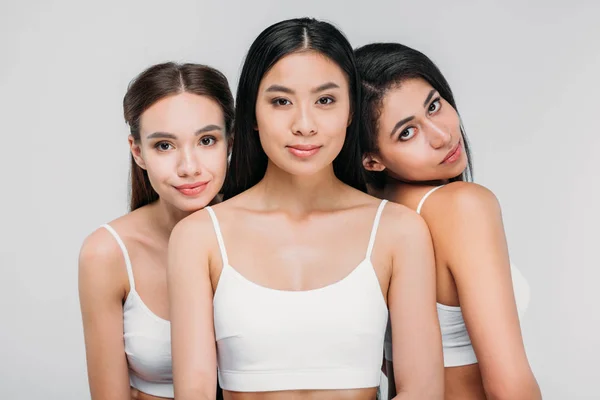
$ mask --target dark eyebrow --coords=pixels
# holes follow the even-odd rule
[[[312,93],[316,93],[330,89],[338,88],[339,90],[339,86],[336,83],[332,82],[328,82],[326,83],[321,85],[311,91]]]
[[[272,85],[266,89],[266,92],[281,92],[289,94],[294,94],[294,91],[286,87],[279,85],[276,84]]]
[[[435,88],[434,90],[433,88],[429,93],[425,100],[423,104],[423,107],[426,107],[430,100],[436,92]]]
[[[274,84],[267,88],[265,92],[281,92],[294,95],[295,91],[291,89],[281,85]],[[333,82],[327,82],[310,91],[313,93],[317,93],[326,90],[330,89],[339,88],[339,85]]]
[[[394,136],[395,132],[402,126],[416,117],[412,116],[409,116],[411,117],[408,117],[399,121],[394,127],[390,135],[390,137]]]
[[[196,136],[201,134],[204,133],[214,131],[222,131],[222,129],[220,126],[212,124],[210,124],[196,131],[195,134]]]
[[[177,138],[174,134],[162,132],[155,132],[153,133],[152,133],[147,136],[147,139],[153,139],[157,138],[170,139],[177,139]]]
[[[156,139],[156,138],[177,140],[177,136],[171,133],[161,132],[155,132],[148,135],[146,139]],[[195,137],[203,133],[215,131],[219,130],[220,131],[223,129],[219,126],[214,124],[210,124],[200,129],[195,132]]]

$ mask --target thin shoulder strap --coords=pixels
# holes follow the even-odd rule
[[[111,233],[114,238],[120,247],[124,257],[130,286],[130,291],[135,291],[135,283],[130,258],[128,252],[124,243],[116,231],[108,224],[105,224],[101,226]]]
[[[228,259],[219,223],[215,213],[210,206],[206,206],[205,208],[208,212],[212,220],[215,232],[219,246],[223,264],[224,268],[228,263]]]
[[[377,210],[372,229],[369,241],[366,257],[368,259],[372,258],[371,257],[372,252],[376,236],[377,231],[383,209],[385,205],[388,201],[384,199],[385,200],[382,200]]]
[[[416,210],[417,214],[420,214],[422,207],[426,199],[435,191],[440,188],[444,186],[445,185],[441,185],[433,188],[426,193],[420,201]]]

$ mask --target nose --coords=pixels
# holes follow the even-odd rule
[[[185,148],[180,151],[177,168],[177,172],[178,176],[182,177],[195,176],[200,175],[202,171],[202,165],[198,159],[198,155],[192,150],[194,149]]]
[[[431,146],[436,149],[447,147],[448,145],[452,143],[452,136],[449,129],[444,126],[437,124],[434,121],[428,120],[424,123],[427,131],[427,136]]]
[[[316,122],[314,118],[313,111],[311,106],[300,106],[296,112],[292,126],[292,134],[299,136],[311,136],[317,134],[317,129]]]

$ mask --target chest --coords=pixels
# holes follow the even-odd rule
[[[169,316],[168,311],[167,270],[167,246],[144,243],[136,243],[131,245],[129,250],[133,275],[133,284],[135,288],[133,295],[138,297],[142,307],[146,307],[150,312],[161,319],[168,320]]]
[[[316,289],[340,280],[349,274],[365,259],[369,240],[370,224],[360,219],[329,216],[298,221],[292,221],[275,217],[250,218],[235,229],[224,229],[223,235],[230,265],[251,281],[269,288],[295,291]]]

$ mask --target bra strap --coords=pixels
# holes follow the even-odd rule
[[[210,206],[206,206],[205,208],[208,212],[211,218],[219,246],[223,264],[223,268],[228,264],[228,259],[219,223],[215,213]]]
[[[445,185],[441,185],[433,188],[426,193],[420,201],[416,210],[417,214],[419,214],[421,213],[421,209],[426,199],[435,191],[440,188],[444,186]]]
[[[384,199],[385,200],[382,200],[377,210],[372,229],[370,236],[367,252],[366,257],[368,259],[372,258],[371,257],[372,252],[378,227],[383,209],[385,205],[388,201]]]
[[[124,257],[128,276],[129,279],[130,291],[135,291],[135,284],[133,274],[132,267],[128,252],[124,243],[116,231],[108,224],[105,224],[101,226],[106,229],[114,238],[120,247]]]

